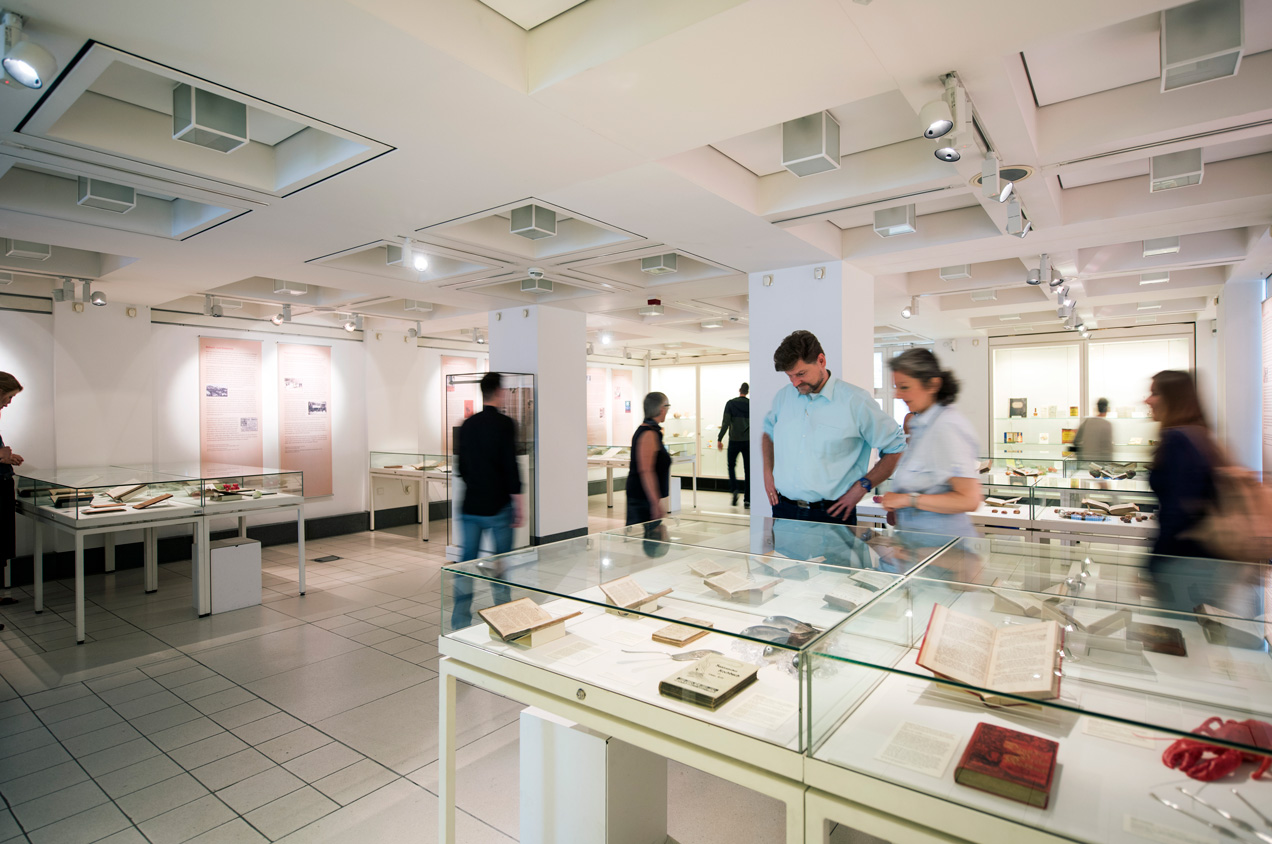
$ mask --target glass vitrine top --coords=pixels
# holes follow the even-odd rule
[[[131,467],[109,466],[44,468],[24,465],[15,468],[15,473],[20,477],[34,482],[74,489],[87,489],[118,486],[128,484],[156,484],[189,481],[192,477],[176,472],[163,471],[156,467]]]
[[[131,470],[147,471],[169,475],[189,480],[209,480],[233,477],[299,474],[299,470],[295,470],[227,463],[201,463],[197,461],[174,461],[163,463],[139,464],[122,467]]]

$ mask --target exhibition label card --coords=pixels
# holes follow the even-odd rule
[[[570,666],[576,666],[604,653],[604,649],[593,645],[584,639],[575,639],[566,644],[542,655],[545,661]]]
[[[764,694],[756,694],[741,703],[733,710],[732,715],[737,720],[768,730],[776,730],[788,721],[797,712],[796,707],[779,698]]]
[[[1194,834],[1188,831],[1171,826],[1159,824],[1125,814],[1123,830],[1139,837],[1168,844],[1218,844],[1218,839],[1206,836]]]
[[[644,644],[646,640],[645,636],[629,631],[615,631],[604,636],[603,638],[621,645],[632,646]]]
[[[1162,734],[1152,732],[1135,726],[1093,718],[1084,718],[1083,733],[1097,737],[1147,749],[1153,749],[1160,746],[1160,742],[1155,740],[1155,737],[1167,737]]]
[[[942,777],[960,741],[957,735],[910,722],[901,722],[876,758],[884,762],[937,778]]]
[[[1226,678],[1234,680],[1246,680],[1267,681],[1269,677],[1267,670],[1263,665],[1234,659],[1229,657],[1209,656],[1209,667],[1215,673],[1225,675]]]

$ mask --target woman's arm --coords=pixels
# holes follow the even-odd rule
[[[975,511],[983,499],[981,483],[977,479],[956,477],[948,479],[952,491],[936,494],[920,494],[916,499],[919,510],[944,514],[954,514]],[[881,496],[880,505],[890,511],[911,507],[911,494],[891,492]]]

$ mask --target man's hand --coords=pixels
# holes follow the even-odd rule
[[[11,447],[5,446],[0,449],[0,463],[16,466],[20,465],[25,461],[20,455],[13,453]]]
[[[717,449],[719,450],[723,450],[724,446],[722,441],[718,441],[717,444]]]
[[[779,503],[779,499],[775,484],[774,478],[772,472],[766,469],[764,473],[764,483],[767,495],[770,505],[775,506]]]
[[[854,483],[845,494],[838,499],[832,506],[827,509],[827,513],[831,516],[842,521],[846,521],[849,515],[863,496],[865,491],[859,484]]]

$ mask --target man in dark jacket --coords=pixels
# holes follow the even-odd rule
[[[464,421],[458,435],[458,472],[465,485],[462,511],[462,561],[470,561],[479,558],[482,537],[486,531],[491,531],[495,555],[512,551],[513,530],[522,524],[521,482],[516,459],[516,430],[514,421],[500,411],[505,395],[500,374],[489,372],[480,381],[483,409]],[[471,625],[472,582],[469,577],[455,577],[453,624],[457,628]],[[496,604],[510,601],[510,590],[505,586],[491,586]]]
[[[728,474],[732,496],[732,505],[736,506],[740,489],[744,496],[744,506],[750,508],[749,467],[749,384],[743,381],[739,391],[739,395],[726,403],[718,438],[717,449],[724,449],[723,440],[727,432],[730,438],[727,455]],[[739,453],[742,458],[744,473],[743,483],[739,485],[736,476],[736,460]]]

